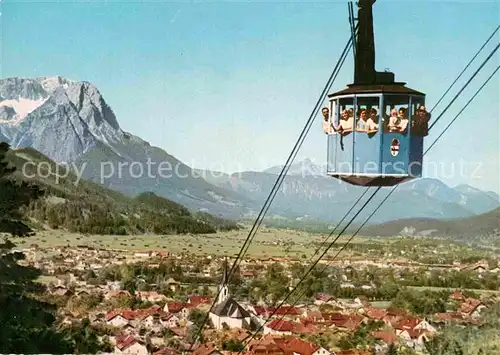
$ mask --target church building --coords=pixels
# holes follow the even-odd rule
[[[213,324],[216,329],[223,329],[225,323],[230,328],[250,328],[251,318],[250,313],[239,304],[229,295],[229,291],[227,283],[228,279],[227,260],[224,260],[224,268],[222,282],[219,288],[217,303],[209,314]]]

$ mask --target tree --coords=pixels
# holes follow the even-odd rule
[[[10,167],[5,160],[7,154],[10,148],[6,143],[0,143],[0,232],[8,233],[17,236],[28,236],[32,231],[28,226],[22,222],[22,215],[20,211],[21,207],[29,205],[31,201],[36,199],[41,196],[43,192],[35,185],[24,182],[20,183],[15,182],[12,178],[12,174],[16,171],[15,167]]]
[[[207,316],[207,313],[195,308],[190,311],[188,318],[193,324],[195,326],[200,326],[204,323]]]
[[[363,348],[370,347],[374,345],[376,341],[369,334],[379,329],[383,326],[383,321],[374,321],[370,320],[367,324],[361,324],[355,332],[351,334],[345,336],[339,340],[338,345],[342,348],[340,349],[346,350],[359,347]]]
[[[102,348],[96,343],[88,322],[65,329],[57,329],[55,321],[56,305],[40,300],[46,292],[46,287],[35,281],[41,274],[40,270],[19,265],[18,261],[24,259],[24,254],[18,252],[12,253],[11,249],[16,245],[6,238],[0,245],[0,353],[51,353],[55,354],[66,353],[94,353]],[[9,150],[9,145],[0,142],[0,232],[8,233],[13,237],[25,237],[32,234],[32,230],[24,223],[21,208],[27,206],[33,201],[40,197],[43,193],[37,186],[23,182],[19,183],[12,178],[16,168],[9,167],[5,160]]]
[[[388,347],[386,354],[387,355],[398,355],[397,347],[396,347],[394,343],[391,343]]]
[[[240,352],[244,350],[245,349],[245,345],[241,342],[239,340],[231,339],[225,342],[224,342],[222,346],[223,350],[227,351],[236,352]]]
[[[204,336],[203,331],[200,331],[200,326],[194,325],[190,327],[187,334],[186,340],[191,343],[195,343],[195,340],[201,342],[199,343],[204,343]]]
[[[67,337],[69,341],[73,344],[73,351],[76,353],[85,354],[96,353],[100,351],[112,351],[112,348],[110,344],[101,342],[98,337],[96,329],[93,328],[88,318],[84,318],[80,323],[73,323],[70,328],[66,330]]]

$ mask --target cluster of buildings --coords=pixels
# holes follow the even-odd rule
[[[196,295],[187,296],[187,301],[175,301],[156,291],[138,291],[133,294],[120,288],[120,283],[108,281],[101,285],[90,285],[70,273],[76,270],[90,270],[97,271],[106,265],[130,263],[161,258],[178,258],[167,253],[137,252],[126,255],[120,252],[88,249],[76,249],[52,250],[51,258],[41,257],[43,253],[38,250],[26,250],[27,258],[22,262],[41,268],[48,274],[66,273],[77,287],[72,289],[61,283],[52,285],[49,289],[53,295],[64,297],[86,297],[99,292],[105,301],[132,297],[151,304],[148,308],[139,309],[117,308],[105,310],[99,307],[83,315],[65,311],[62,315],[63,322],[68,323],[83,317],[88,317],[94,326],[106,329],[115,353],[128,354],[175,354],[191,352],[195,355],[228,354],[236,351],[224,347],[230,339],[235,344],[244,344],[245,348],[235,352],[250,354],[331,355],[365,354],[362,350],[341,351],[333,346],[319,345],[314,338],[325,335],[348,336],[365,325],[377,321],[382,326],[369,334],[378,344],[375,348],[375,353],[384,354],[389,345],[397,343],[421,352],[425,342],[437,332],[444,323],[455,322],[468,326],[478,325],[481,312],[485,306],[480,300],[467,298],[458,290],[449,295],[449,302],[455,302],[458,306],[456,312],[436,314],[427,318],[416,317],[401,309],[378,309],[364,299],[340,300],[326,294],[317,294],[312,304],[290,305],[274,308],[268,305],[259,305],[237,300],[231,295],[227,286],[226,267],[215,298]],[[195,309],[208,313],[210,327],[203,330],[203,342],[192,342],[190,331],[194,327],[190,315]],[[249,268],[241,273],[243,277],[256,277],[256,271]],[[169,283],[173,290],[179,291],[182,285],[172,278]],[[275,259],[260,261],[261,265],[276,263]],[[257,336],[254,332],[257,328],[262,330]],[[203,275],[214,271],[202,270]],[[253,264],[247,260],[246,264]]]

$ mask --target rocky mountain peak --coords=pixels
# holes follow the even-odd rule
[[[101,143],[106,145],[118,143],[123,140],[123,133],[120,128],[115,115],[95,86],[88,82],[75,82],[62,77],[40,77],[35,79],[11,78],[0,80],[0,92],[2,96],[0,103],[0,137],[16,148],[25,147],[35,148],[57,162],[67,162],[75,160],[90,149]]]
[[[287,175],[313,176],[322,176],[326,175],[326,166],[322,165],[315,164],[310,158],[306,158],[303,160],[298,162],[291,165]],[[274,174],[280,174],[282,170],[283,166],[282,165],[278,166],[275,166],[265,170],[264,172]]]
[[[37,101],[46,98],[48,94],[43,87],[39,81],[35,79],[31,79],[23,78],[14,77],[0,80],[0,101],[11,100],[19,100],[21,99]]]
[[[40,77],[36,79],[41,85],[48,94],[53,93],[56,89],[60,87],[67,88],[68,85],[74,81],[70,80],[60,76],[46,76],[44,77]]]

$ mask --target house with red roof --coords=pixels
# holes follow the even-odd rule
[[[285,354],[296,355],[331,355],[331,352],[319,346],[303,340],[295,338],[282,338],[280,339],[275,339],[275,342],[278,346]]]
[[[263,329],[264,334],[274,334],[287,335],[291,335],[293,330],[295,329],[295,323],[291,321],[282,319],[275,319],[270,322],[264,326],[264,331]]]
[[[189,309],[193,307],[193,305],[186,303],[182,302],[178,302],[172,301],[174,302],[167,302],[164,307],[163,310],[164,312],[169,313],[175,314],[177,316],[181,319],[187,319],[187,318],[189,314]]]
[[[468,298],[460,305],[459,312],[465,316],[468,317],[475,319],[479,318],[480,314],[480,313],[486,306],[479,300],[471,298]]]
[[[281,306],[280,308],[272,310],[276,316],[284,316],[295,317],[300,316],[302,312],[297,307],[293,306]]]
[[[135,337],[128,335],[124,336],[116,337],[115,353],[121,354],[136,355],[147,355],[148,351],[145,345],[141,344]]]
[[[465,297],[464,296],[460,290],[456,289],[454,292],[449,295],[449,299],[451,300],[458,301],[465,301]]]
[[[302,319],[300,323],[295,323],[295,327],[294,328],[293,333],[297,334],[308,335],[315,334],[319,332],[319,331],[318,327],[311,323],[304,323],[303,324]]]
[[[165,327],[170,328],[178,327],[179,325],[180,319],[176,315],[163,312],[160,316],[160,321],[161,325]]]
[[[188,303],[196,307],[201,304],[211,304],[212,301],[211,301],[210,297],[200,296],[196,295],[192,295],[188,297]]]
[[[315,298],[315,299],[314,303],[317,305],[321,305],[326,303],[332,299],[332,296],[328,294],[324,293],[319,293],[314,296]]]
[[[273,342],[274,343],[260,343],[257,341],[256,343],[248,346],[249,351],[251,354],[262,355],[283,355],[283,351],[278,345]]]
[[[193,355],[217,355],[222,354],[215,348],[214,344],[210,343],[206,344],[202,344],[193,351]]]
[[[253,306],[253,313],[259,317],[262,318],[268,318],[271,313],[271,311],[267,308],[264,306]]]
[[[350,350],[346,350],[342,351],[336,353],[336,355],[369,355],[373,354],[371,352],[367,350],[351,349]]]
[[[115,310],[106,314],[105,319],[107,324],[112,326],[121,328],[128,324],[129,324],[129,322],[135,319],[134,315],[129,312],[122,310]]]
[[[369,319],[376,320],[383,320],[386,315],[387,315],[387,311],[384,309],[380,309],[369,307],[368,306],[365,310],[365,314]]]
[[[372,334],[370,335],[375,339],[379,340],[385,344],[388,345],[392,344],[396,342],[398,338],[394,330],[381,330],[370,333]]]
[[[409,330],[413,330],[417,325],[421,323],[421,320],[417,318],[411,317],[405,317],[394,323],[393,324],[394,329],[396,329],[396,334],[399,331]]]
[[[424,348],[424,343],[429,340],[430,336],[426,330],[404,330],[397,335],[405,342],[407,346],[417,350],[420,350]]]
[[[258,339],[251,339],[247,345],[247,349],[252,353],[257,354],[282,354],[282,350],[279,348],[275,342],[275,338],[276,339],[281,337],[278,335],[271,334],[267,334]]]
[[[358,329],[361,325],[363,321],[363,319],[355,316],[351,317],[347,320],[347,321],[340,325],[337,326],[340,328],[345,329],[349,331],[354,331]]]
[[[349,315],[337,312],[334,312],[330,313],[322,313],[323,323],[326,325],[331,325],[340,326],[344,324],[349,319]]]
[[[165,347],[153,353],[153,355],[177,355],[182,353],[178,350],[166,347]]]
[[[445,313],[438,313],[435,315],[433,323],[446,323],[455,321],[456,322],[461,322],[465,319],[464,318],[461,313],[452,313],[449,312]]]

